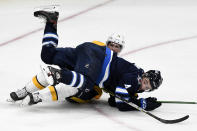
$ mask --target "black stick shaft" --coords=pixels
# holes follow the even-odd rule
[[[137,105],[131,102],[128,102],[128,101],[124,99],[119,96],[115,95],[114,93],[103,88],[102,87],[103,91],[106,91],[104,92],[108,93],[113,96],[120,100],[121,100],[131,106],[142,112],[143,112],[148,115],[152,117],[153,118],[154,118],[159,121],[166,124],[172,124],[181,122],[189,118],[189,115],[187,115],[183,117],[177,119],[171,120],[166,120],[159,117],[143,109]]]

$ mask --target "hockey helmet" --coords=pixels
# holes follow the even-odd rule
[[[161,75],[160,71],[156,70],[150,70],[145,73],[145,77],[149,78],[150,82],[150,84],[152,88],[150,91],[154,91],[152,90],[158,89],[158,88],[162,83],[163,79]]]
[[[106,42],[108,44],[110,42],[115,43],[121,45],[121,47],[123,47],[125,43],[124,36],[123,36],[119,34],[113,33],[113,34],[109,36]]]

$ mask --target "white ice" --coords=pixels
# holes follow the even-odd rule
[[[145,93],[139,96],[142,97],[154,96],[161,100],[170,100],[197,101],[197,86],[196,82],[197,76],[197,52],[196,54],[197,46],[197,1],[193,0],[114,0],[109,3],[66,20],[66,18],[105,2],[108,0],[61,0],[57,1],[53,0],[0,0],[0,44],[8,43],[0,47],[0,80],[1,84],[0,97],[0,119],[1,131],[10,131],[14,130],[23,131],[50,131],[54,130],[61,131],[99,131],[103,130],[120,131],[175,131],[196,131],[197,125],[197,105],[164,104],[159,108],[151,112],[152,113],[166,119],[172,119],[181,117],[188,114],[191,115],[189,119],[181,123],[170,125],[163,124],[143,113],[135,111],[133,112],[120,112],[116,109],[108,106],[107,101],[108,95],[104,94],[101,99],[90,104],[80,105],[75,105],[67,103],[44,103],[29,107],[21,107],[6,102],[10,92],[23,87],[27,81],[31,79],[39,70],[39,65],[42,63],[40,57],[41,42],[43,34],[43,29],[27,36],[23,35],[44,27],[44,24],[38,19],[33,17],[33,12],[35,7],[44,5],[61,4],[60,13],[60,21],[58,25],[59,42],[59,46],[63,47],[68,46],[74,47],[83,42],[97,40],[104,42],[111,33],[116,32],[125,35],[126,44],[121,56],[130,61],[135,63],[146,70],[153,69],[161,70],[164,80],[162,86],[156,91],[152,93]],[[163,42],[167,44],[150,48],[144,49],[134,53],[127,53],[134,50]]]

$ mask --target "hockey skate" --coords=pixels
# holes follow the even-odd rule
[[[8,102],[13,102],[13,103],[20,100],[24,99],[28,94],[27,89],[26,91],[26,87],[25,87],[21,89],[20,89],[15,92],[11,92],[10,94],[10,98],[7,99]]]
[[[24,98],[20,104],[20,106],[24,106],[38,104],[36,103],[42,102],[42,100],[39,95],[39,92],[35,93],[31,94],[33,93],[28,93],[28,95]]]
[[[34,14],[35,17],[44,18],[46,21],[47,22],[51,23],[55,25],[57,25],[58,18],[59,16],[59,12],[54,11],[56,12],[41,10],[37,11],[35,11]]]

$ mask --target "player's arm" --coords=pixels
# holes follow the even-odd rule
[[[139,106],[140,106],[140,104],[137,99],[138,98],[133,98],[135,97],[130,95],[125,87],[122,87],[118,86],[117,88],[116,86],[115,95],[119,96],[124,99],[130,102],[131,102],[131,101]],[[132,107],[120,100],[116,98],[112,97],[108,100],[110,101],[111,98],[111,102],[114,100],[116,107],[121,111],[131,111],[136,109]]]
[[[116,87],[115,91],[115,95],[117,95],[126,100],[130,102],[134,103],[140,107],[146,110],[153,110],[160,106],[158,103],[156,98],[148,97],[150,98],[140,98],[138,99],[135,95],[138,89],[137,87],[139,86],[138,83],[137,78],[136,80],[135,76],[130,76],[130,74],[126,74],[123,78],[119,85],[119,86]],[[115,104],[117,108],[121,111],[130,111],[135,110],[134,108],[120,100],[116,98],[115,99]],[[111,100],[113,100],[112,97]]]
[[[148,111],[154,110],[155,109],[161,105],[159,103],[158,105],[157,99],[153,97],[143,98],[138,99],[135,97],[130,95],[126,89],[121,87],[117,87],[116,90],[115,94],[123,98],[124,99],[125,99],[129,102],[131,102]],[[136,109],[120,100],[116,98],[112,97],[111,96],[108,100],[108,103],[112,106],[116,107],[121,111],[131,111],[136,110]]]

